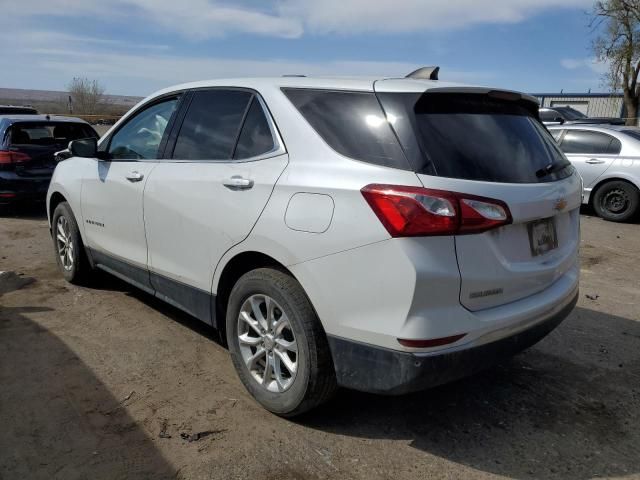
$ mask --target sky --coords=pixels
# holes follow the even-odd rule
[[[0,87],[63,90],[73,77],[80,76],[101,81],[108,93],[145,96],[161,88],[183,82],[210,78],[294,74],[341,76],[403,76],[419,66],[440,65],[440,79],[525,91],[531,93],[605,91],[601,77],[607,67],[594,61],[590,48],[593,35],[588,16],[594,0],[193,0],[0,0],[0,66]]]

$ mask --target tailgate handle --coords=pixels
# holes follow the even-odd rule
[[[601,164],[605,163],[605,160],[597,159],[593,158],[586,161],[587,164]]]
[[[237,175],[231,177],[223,180],[223,185],[231,189],[236,190],[240,190],[249,189],[253,187],[254,181],[250,179]]]

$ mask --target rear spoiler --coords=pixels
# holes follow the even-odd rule
[[[427,89],[423,94],[446,93],[471,94],[485,95],[502,100],[517,102],[528,109],[537,119],[538,117],[539,102],[537,98],[530,95],[515,91],[488,88],[484,87],[438,87]]]

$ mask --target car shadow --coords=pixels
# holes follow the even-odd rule
[[[60,338],[31,319],[34,315],[53,309],[34,306],[8,307],[0,305],[0,415],[2,422],[0,433],[0,478],[119,478],[162,479],[175,478],[176,471],[165,459],[141,427],[127,413],[123,399],[115,398],[84,362]]]
[[[403,397],[385,397],[344,390],[330,403],[298,420],[302,425],[338,435],[407,442],[415,449],[480,471],[516,478],[556,478],[579,479],[640,473],[640,433],[637,428],[640,415],[640,322],[581,308],[577,308],[565,322],[539,345],[494,368],[458,382]]]

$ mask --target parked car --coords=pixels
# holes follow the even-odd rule
[[[4,105],[0,105],[0,115],[37,115],[38,111],[34,108],[30,106],[24,106]]]
[[[539,114],[541,119],[545,125],[570,124],[605,124],[624,125],[626,120],[614,117],[589,117],[583,113],[570,107],[554,107],[552,108],[539,108]]]
[[[640,210],[640,129],[634,127],[601,125],[597,126],[575,125],[549,127],[550,131],[567,157],[582,176],[584,186],[583,203],[592,205],[597,214],[606,220],[622,222],[635,218]]]
[[[56,163],[54,157],[56,151],[66,148],[70,141],[87,137],[98,138],[95,130],[85,122],[76,118],[39,115],[0,115],[0,205],[14,204],[27,201],[44,201],[52,174]]]
[[[297,415],[327,400],[338,385],[368,392],[400,394],[433,386],[476,372],[539,341],[566,317],[577,301],[580,178],[538,119],[536,98],[513,92],[461,86],[434,80],[434,69],[401,79],[317,79],[302,77],[204,81],[164,89],[140,102],[99,140],[76,140],[69,145],[73,157],[57,164],[47,202],[57,261],[63,276],[74,284],[88,280],[94,267],[108,271],[223,331],[240,381],[265,409],[283,416]]]

